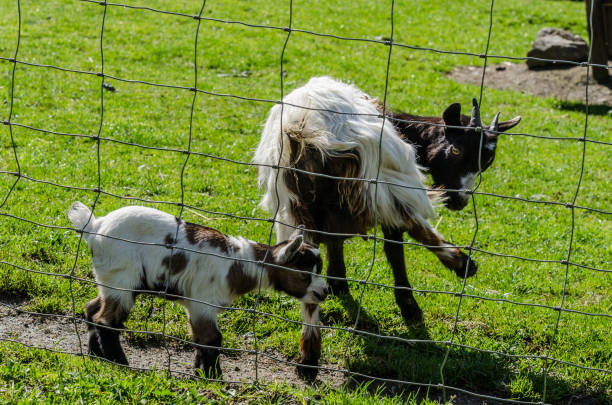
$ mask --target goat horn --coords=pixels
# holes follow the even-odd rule
[[[470,127],[482,127],[482,122],[481,122],[479,106],[477,101],[474,97],[472,101],[473,103],[472,115],[469,124]]]
[[[489,128],[492,131],[498,131],[499,129],[499,120],[500,112],[498,112],[495,116]],[[496,133],[495,135],[497,135]]]

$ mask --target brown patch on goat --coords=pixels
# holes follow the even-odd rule
[[[307,314],[310,320],[312,318],[313,314],[318,307],[318,304],[304,304]]]
[[[93,322],[114,327],[122,327],[123,323],[127,318],[128,312],[120,303],[120,302],[112,298],[102,298],[100,304],[100,308],[92,317]]]
[[[413,221],[411,226],[409,227],[408,232],[411,237],[421,243],[428,246],[435,247],[442,245],[444,241],[439,234],[438,234],[431,228],[423,226],[415,221]]]
[[[373,218],[368,215],[353,215],[346,206],[339,206],[340,196],[331,189],[326,189],[325,185],[322,184],[317,186],[317,198],[311,203],[304,203],[301,201],[290,201],[290,207],[291,215],[295,218],[295,223],[304,224],[306,228],[320,230],[324,232],[360,234],[366,234],[368,229],[373,226]],[[346,239],[346,237],[338,236],[329,236],[322,233],[315,232],[311,232],[308,236],[311,241],[316,244],[325,242],[330,239]]]
[[[93,315],[98,312],[101,306],[102,300],[101,296],[97,296],[97,297],[90,301],[85,305],[85,314],[87,321],[92,321],[93,319]]]
[[[173,301],[181,298],[178,297],[183,297],[184,293],[178,288],[176,284],[170,284],[166,287],[166,277],[163,273],[158,276],[156,281],[153,287],[153,290],[161,293],[165,293],[172,296],[166,296],[167,299]]]
[[[308,228],[329,232],[356,233],[365,234],[374,224],[373,214],[369,210],[366,193],[369,185],[360,180],[334,179],[311,175],[306,173],[295,171],[285,171],[283,175],[285,183],[290,192],[301,197],[291,203],[290,209],[296,223],[303,224]],[[362,163],[359,154],[354,150],[335,152],[324,157],[318,149],[307,145],[290,137],[289,145],[291,150],[289,166],[308,172],[318,173],[341,178],[347,177],[356,179],[360,177]],[[326,236],[318,233],[313,233],[308,236],[315,243],[325,242]]]
[[[300,203],[305,205],[314,204],[316,200],[329,194],[334,194],[335,203],[346,209],[353,215],[360,215],[367,211],[367,203],[364,193],[364,182],[360,180],[336,179],[330,179],[311,175],[296,171],[285,171],[285,182],[290,191],[300,196]],[[290,146],[291,150],[289,166],[308,172],[325,174],[330,176],[346,178],[359,178],[361,167],[361,159],[357,151],[353,150],[334,152],[333,155],[324,157],[318,149],[291,138]],[[336,192],[331,193],[331,189]]]
[[[254,253],[254,257],[256,261],[262,261],[266,258],[266,262],[271,262],[271,257],[273,253],[272,250],[273,248],[268,246],[268,245],[258,243],[254,243],[250,246],[252,246]],[[270,248],[270,254],[269,252],[267,259],[266,257],[266,253]]]
[[[283,265],[300,271],[294,271],[274,266],[266,266],[266,272],[269,281],[272,288],[278,291],[282,291],[294,297],[299,298],[303,297],[306,293],[312,279],[312,271],[314,266],[322,266],[320,257],[315,256],[310,247],[306,245],[302,245],[299,252],[290,262]],[[284,241],[274,246],[269,246],[262,244],[256,244],[252,245],[254,250],[256,261],[262,261],[265,259],[265,263],[269,263],[276,264],[276,258],[280,249],[287,245],[288,241]],[[266,253],[269,248],[270,252],[266,259]]]
[[[227,253],[229,249],[229,244],[226,236],[222,233],[215,229],[196,224],[185,222],[184,226],[187,239],[192,245],[197,245],[203,243],[208,243],[211,247],[218,248],[225,253]]]
[[[465,266],[464,254],[456,247],[446,241],[431,228],[424,227],[415,222],[413,226],[408,229],[409,235],[414,239],[423,244],[438,257],[441,262],[447,267],[456,271]]]
[[[183,252],[179,252],[172,255],[167,256],[162,259],[162,265],[169,269],[171,274],[173,275],[177,274],[181,272],[186,268],[188,261],[187,256]]]
[[[257,279],[253,277],[245,272],[243,267],[240,263],[235,261],[230,267],[226,278],[231,292],[237,295],[241,295],[251,291],[256,287],[257,283]]]
[[[168,233],[165,238],[164,241],[165,244],[168,245],[173,245],[175,242],[174,238],[172,234]]]
[[[299,299],[305,295],[311,282],[311,274],[293,271],[275,267],[269,267],[267,272],[270,283],[275,290],[283,291],[290,295]],[[312,266],[309,268],[301,268],[296,265],[292,264],[292,267],[296,268],[296,270],[306,271],[310,272],[312,270]]]
[[[388,111],[381,102],[378,98],[374,97],[375,98],[369,98],[369,100],[376,108],[378,112],[382,114],[383,112]]]

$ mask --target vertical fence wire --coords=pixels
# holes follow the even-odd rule
[[[362,41],[381,44],[388,46],[384,90],[382,108],[382,120],[380,136],[378,141],[377,173],[375,179],[350,179],[357,181],[366,181],[368,187],[374,186],[374,211],[376,212],[377,197],[379,183],[383,183],[380,178],[382,147],[382,139],[386,122],[387,99],[392,51],[393,46],[437,52],[443,54],[469,55],[467,52],[458,52],[416,47],[398,43],[394,39],[394,17],[395,1],[391,0],[390,6],[390,38],[382,41],[344,37],[293,28],[293,1],[289,0],[288,23],[286,27],[280,27],[252,24],[238,21],[223,20],[202,16],[207,0],[203,0],[202,5],[197,15],[191,15],[154,9],[150,7],[133,6],[102,1],[92,0],[79,0],[98,5],[103,7],[99,37],[100,63],[100,71],[94,74],[100,78],[100,109],[99,126],[96,135],[70,134],[61,133],[31,127],[14,121],[13,112],[14,108],[17,64],[30,65],[36,67],[56,69],[83,74],[93,74],[66,68],[48,65],[42,65],[19,60],[19,54],[22,31],[22,18],[21,1],[17,0],[18,31],[17,42],[13,58],[0,58],[0,60],[6,60],[12,63],[10,89],[10,102],[8,118],[2,123],[8,127],[13,155],[17,171],[1,171],[0,174],[12,175],[16,177],[0,206],[0,211],[4,207],[15,189],[19,181],[33,181],[74,190],[93,191],[95,196],[88,222],[92,220],[96,208],[102,194],[119,198],[134,199],[134,198],[118,195],[103,190],[101,175],[101,141],[116,142],[113,139],[102,137],[104,122],[104,101],[105,81],[107,77],[117,80],[185,90],[193,92],[189,122],[189,132],[187,149],[171,150],[130,143],[124,143],[134,147],[148,148],[170,152],[177,152],[185,154],[185,158],[181,167],[180,178],[180,201],[171,203],[180,208],[175,236],[170,247],[170,259],[168,267],[172,269],[172,259],[175,251],[183,248],[175,246],[178,238],[180,221],[186,207],[185,200],[185,172],[189,159],[192,154],[250,166],[258,166],[254,164],[236,161],[222,157],[198,153],[191,150],[194,127],[194,112],[198,93],[221,97],[234,97],[239,99],[280,104],[281,114],[280,126],[282,134],[283,128],[283,111],[286,103],[284,99],[285,89],[284,77],[286,73],[284,63],[286,49],[290,38],[293,31],[321,37],[329,37],[347,41]],[[538,260],[542,263],[559,263],[565,266],[565,271],[561,298],[558,306],[538,305],[532,306],[550,309],[556,313],[554,328],[546,354],[541,356],[516,355],[494,350],[486,350],[461,344],[455,342],[457,333],[462,302],[464,297],[489,299],[485,297],[466,293],[466,283],[468,266],[474,252],[493,254],[496,252],[485,252],[475,247],[476,239],[479,229],[479,220],[475,198],[478,189],[482,181],[482,170],[478,176],[478,183],[470,190],[475,223],[475,229],[469,245],[464,247],[468,250],[468,260],[460,292],[436,291],[428,291],[411,288],[412,291],[420,291],[431,293],[447,294],[452,297],[459,297],[452,326],[450,339],[446,341],[441,341],[418,339],[407,339],[358,330],[359,321],[363,307],[363,299],[367,286],[382,286],[389,289],[396,289],[400,287],[371,282],[370,278],[374,269],[377,243],[381,238],[376,237],[376,230],[379,220],[378,215],[374,216],[375,227],[373,235],[364,235],[373,241],[372,252],[372,258],[365,278],[358,280],[346,279],[355,282],[362,286],[359,296],[357,310],[353,327],[334,327],[322,324],[321,329],[338,330],[349,332],[349,343],[345,348],[344,358],[348,361],[348,352],[354,339],[358,336],[367,336],[388,339],[406,343],[423,342],[442,345],[446,348],[439,369],[441,384],[415,382],[372,376],[338,367],[318,366],[322,370],[342,373],[349,375],[395,384],[403,384],[431,388],[441,388],[445,401],[447,389],[467,394],[479,398],[516,403],[545,403],[549,394],[548,383],[551,365],[564,364],[586,370],[612,375],[612,370],[586,366],[557,359],[553,355],[553,349],[559,333],[561,312],[579,313],[588,316],[595,316],[612,319],[612,315],[604,313],[590,313],[564,308],[570,267],[571,266],[607,273],[612,272],[610,269],[602,269],[571,262],[576,226],[576,209],[584,209],[608,215],[612,213],[588,207],[581,207],[576,204],[581,187],[585,170],[586,150],[586,144],[591,141],[604,147],[612,144],[607,142],[587,139],[589,111],[589,77],[590,67],[594,66],[591,62],[592,49],[590,46],[587,64],[581,64],[585,66],[587,79],[585,89],[585,96],[586,100],[583,136],[579,138],[565,138],[580,141],[582,145],[581,160],[579,175],[571,204],[557,203],[559,205],[565,205],[571,209],[571,222],[569,243],[565,260],[557,261]],[[194,81],[193,87],[183,87],[128,79],[106,75],[104,67],[105,63],[104,54],[104,34],[108,7],[124,7],[142,11],[155,12],[183,17],[194,18],[197,22],[194,43],[193,75]],[[280,100],[266,100],[234,95],[209,92],[198,88],[198,42],[202,21],[241,25],[258,29],[280,30],[286,33],[280,57]],[[542,398],[540,402],[519,401],[514,399],[502,398],[479,393],[447,385],[445,381],[445,371],[450,353],[452,348],[457,348],[465,350],[475,350],[485,353],[491,353],[515,358],[538,359],[544,362]],[[96,144],[97,178],[97,186],[93,188],[78,187],[67,185],[62,185],[29,177],[23,173],[18,155],[13,127],[21,127],[60,136],[75,136],[91,138]],[[275,186],[276,208],[272,218],[263,219],[253,218],[244,218],[250,220],[265,220],[271,224],[268,234],[268,245],[264,258],[256,263],[259,267],[259,273],[256,297],[253,309],[247,310],[252,316],[253,350],[233,349],[240,353],[255,356],[255,380],[260,381],[260,356],[265,356],[279,362],[296,366],[295,362],[282,359],[259,350],[259,344],[257,330],[257,325],[261,316],[270,317],[300,325],[301,323],[277,315],[264,312],[260,310],[264,264],[268,262],[271,249],[274,226],[279,223],[278,217],[280,206],[280,200],[278,188],[278,180],[282,170],[298,170],[294,168],[281,166],[284,144],[282,135],[280,141],[281,152],[278,161],[274,167],[276,179]],[[70,286],[71,315],[60,315],[36,314],[43,317],[51,317],[62,318],[72,321],[79,347],[79,351],[71,354],[83,356],[81,338],[78,326],[84,322],[77,314],[74,282],[89,282],[95,285],[102,285],[76,276],[76,272],[85,226],[80,233],[73,264],[68,274],[55,274],[29,269],[0,260],[0,263],[8,266],[17,271],[23,271],[68,279]],[[172,374],[172,363],[171,352],[168,346],[168,341],[190,343],[166,333],[167,322],[166,315],[166,300],[163,300],[162,309],[162,333],[145,332],[162,336],[166,353],[166,368],[169,374]],[[493,57],[501,57],[489,55],[489,48],[493,25],[494,0],[490,1],[488,36],[484,54],[476,55],[484,59],[480,89],[479,105],[482,105],[483,94],[488,58]],[[56,229],[71,229],[62,227],[44,224],[0,212],[3,216],[29,222],[35,225]],[[163,298],[178,298],[169,292],[169,277],[166,277],[163,294]],[[592,24],[594,1],[591,0],[590,19],[591,38],[593,37]],[[484,134],[482,126],[480,132],[479,168]],[[500,255],[524,260],[538,261],[516,255]],[[35,314],[6,304],[2,302],[2,306],[7,306],[15,309],[20,312]],[[527,305],[509,300],[492,300],[519,305]],[[504,198],[510,197],[491,193],[479,193]],[[531,201],[527,199],[517,198],[515,199],[533,203],[543,203],[539,201]],[[219,307],[220,309],[235,310],[240,309],[229,307]],[[239,217],[230,213],[223,213],[233,218]],[[27,347],[36,347],[26,343],[18,342]],[[531,134],[511,134],[515,135],[538,136]],[[18,341],[11,339],[2,338],[2,341]],[[136,199],[137,200],[152,203],[159,202]],[[542,202],[550,205],[555,202]],[[140,243],[132,241],[126,241],[130,243]],[[187,297],[179,297],[196,301]],[[105,287],[118,289],[119,288],[107,286]],[[551,139],[558,139],[553,137],[547,137]],[[108,329],[119,330],[109,327]],[[213,304],[202,302],[208,305]],[[325,175],[315,174],[321,176]],[[57,350],[47,349],[53,351]]]
[[[459,315],[465,292],[468,274],[469,265],[472,260],[472,255],[479,229],[479,221],[477,211],[476,200],[473,192],[478,189],[482,181],[482,175],[481,158],[483,143],[483,139],[485,135],[482,126],[480,122],[478,130],[480,136],[478,154],[478,182],[471,191],[471,200],[474,213],[475,228],[468,250],[468,259],[466,263],[461,289],[458,295],[458,301],[453,324],[451,332],[451,336],[446,345],[446,350],[442,361],[440,365],[440,375],[444,400],[447,401],[446,391],[446,387],[444,375],[444,370],[446,366],[452,345],[456,337],[457,329],[459,322]],[[480,93],[478,105],[481,106],[482,102],[490,42],[493,24],[493,18],[494,0],[491,0],[489,14],[489,20],[488,33],[485,51],[483,56],[484,60],[480,88]]]
[[[280,138],[280,152],[276,167],[275,195],[277,204],[273,216],[270,220],[270,229],[268,234],[266,251],[261,263],[259,272],[256,299],[254,306],[253,325],[253,344],[255,355],[255,380],[259,382],[259,356],[257,332],[257,323],[259,320],[259,314],[258,310],[262,293],[262,286],[264,267],[272,253],[271,250],[273,233],[279,212],[280,208],[280,196],[278,190],[278,179],[281,174],[281,163],[285,145],[282,135]],[[285,52],[292,32],[293,12],[293,0],[289,0],[289,5],[288,26],[285,30],[287,34],[283,43],[279,64],[280,66],[279,78],[280,90],[280,130],[282,134],[283,128],[284,96],[284,78],[285,74],[284,65]]]
[[[588,128],[589,106],[589,86],[590,70],[589,65],[591,62],[593,41],[591,40],[589,46],[588,61],[585,67],[586,71],[585,96],[585,118],[583,130],[580,170],[578,179],[570,207],[571,213],[571,222],[570,235],[567,252],[561,299],[556,311],[556,317],[553,332],[548,350],[544,358],[544,372],[542,401],[545,402],[547,395],[547,385],[550,368],[551,363],[549,361],[558,332],[561,315],[561,310],[564,304],[567,292],[567,285],[569,273],[569,263],[571,258],[576,226],[575,221],[575,206],[582,183],[584,172],[586,156],[586,141]],[[589,18],[590,38],[594,38],[593,27],[593,20],[594,0],[590,0],[590,11]]]
[[[394,30],[394,11],[395,1],[391,0],[390,15],[390,33],[388,43],[388,49],[385,72],[385,82],[383,99],[381,116],[382,116],[380,133],[378,141],[377,162],[376,178],[372,180],[374,187],[373,206],[374,212],[374,221],[373,236],[375,236],[378,225],[378,219],[377,201],[380,172],[382,161],[382,142],[384,134],[384,127],[386,122],[387,98],[391,60]],[[360,292],[355,321],[353,327],[353,332],[346,347],[345,356],[346,360],[348,351],[351,346],[355,336],[355,332],[358,328],[358,324],[362,309],[363,299],[368,282],[374,268],[376,256],[377,238],[373,238],[372,257],[366,277],[359,282],[363,287]],[[369,188],[373,184],[368,184]]]
[[[18,156],[13,131],[13,126],[11,123],[13,115],[15,86],[15,76],[21,38],[21,23],[22,21],[20,0],[17,0],[18,20],[18,31],[17,42],[12,63],[11,77],[10,100],[9,112],[7,120],[4,124],[8,126],[10,136],[12,149],[17,169],[16,178],[5,197],[3,201],[0,205],[1,210],[4,206],[21,178],[22,174],[21,167]]]
[[[194,76],[193,95],[190,110],[188,141],[187,148],[185,152],[186,155],[180,173],[180,201],[179,205],[180,209],[177,219],[177,223],[174,237],[171,243],[170,254],[168,264],[169,272],[173,267],[174,252],[176,249],[176,244],[178,240],[181,221],[184,211],[185,206],[184,199],[185,192],[184,181],[184,175],[187,164],[191,155],[192,140],[193,134],[193,123],[194,111],[198,93],[198,66],[197,62],[198,42],[201,23],[201,17],[207,1],[203,0],[197,19],[197,23],[194,44],[194,70],[193,72]],[[168,293],[170,286],[170,276],[165,278],[162,306],[162,335],[166,337],[166,310]],[[164,338],[164,347],[167,354],[167,370],[171,375],[171,353],[168,347],[167,340]]]
[[[101,169],[100,146],[100,138],[102,133],[104,122],[104,86],[105,82],[104,71],[104,33],[107,11],[107,3],[101,3],[103,10],[99,38],[100,60],[100,84],[99,88],[100,92],[100,114],[98,132],[95,138],[96,146],[97,180],[97,186],[95,190],[95,197],[89,217],[82,230],[84,230],[94,217],[94,213],[102,192]],[[75,273],[81,247],[83,240],[84,232],[80,233],[74,260],[70,273],[69,281],[70,285],[71,303],[73,318],[74,329],[79,345],[79,351],[82,355],[82,345],[77,323],[76,306],[74,292],[74,287]]]

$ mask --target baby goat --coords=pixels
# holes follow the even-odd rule
[[[79,202],[74,202],[67,213],[74,228],[81,231],[92,253],[94,274],[99,286],[99,295],[87,304],[85,309],[89,333],[89,353],[120,364],[129,364],[119,342],[119,332],[128,316],[139,290],[166,292],[169,299],[176,299],[187,311],[194,341],[198,346],[196,350],[195,367],[209,377],[221,376],[219,357],[222,337],[217,325],[217,315],[239,296],[258,288],[260,281],[262,287],[284,292],[300,300],[308,310],[302,311],[303,321],[311,325],[318,324],[318,303],[326,298],[328,290],[320,274],[322,266],[319,250],[304,242],[299,231],[273,247],[237,237],[227,236],[214,229],[182,221],[171,215],[152,208],[136,206],[123,207],[100,218],[95,218],[87,207]],[[300,364],[317,365],[320,353],[320,333],[317,327],[304,325],[302,331]],[[305,375],[317,374],[315,368],[297,368]]]
[[[482,127],[478,106],[475,100],[471,118],[461,115],[459,103],[452,104],[445,110],[442,118],[417,116],[386,111],[387,122],[382,119],[383,109],[379,102],[355,87],[327,77],[317,77],[287,95],[283,104],[272,107],[253,159],[259,165],[259,182],[265,191],[260,205],[271,212],[278,210],[277,236],[280,241],[299,223],[314,231],[308,234],[310,241],[327,245],[329,285],[336,294],[348,291],[343,253],[343,242],[347,234],[366,234],[377,222],[381,224],[385,238],[384,249],[394,274],[396,287],[395,297],[406,322],[422,321],[422,313],[413,296],[406,274],[402,244],[404,231],[432,251],[444,265],[461,277],[474,275],[477,269],[476,264],[432,228],[427,219],[434,217],[434,210],[424,186],[420,170],[424,165],[431,170],[435,189],[471,189],[478,173],[488,168],[494,159],[498,131],[504,131],[519,123],[520,117],[500,124],[498,113],[490,127]],[[442,191],[445,202],[450,209],[462,209],[467,203],[469,196],[466,192]],[[280,161],[280,166],[295,168],[301,171],[281,170],[279,177],[274,168]],[[480,127],[485,137],[480,148]],[[369,181],[377,178],[382,182],[375,185]],[[336,179],[332,177],[359,178],[355,180]],[[328,177],[312,175],[308,172],[322,174]],[[466,128],[452,128],[448,126],[466,126]]]

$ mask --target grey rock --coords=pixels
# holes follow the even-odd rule
[[[528,57],[584,62],[588,60],[588,46],[585,40],[581,37],[568,31],[562,29],[546,27],[541,29],[527,54]],[[529,68],[551,66],[554,62],[528,59],[526,63]],[[562,66],[557,63],[556,66]]]

